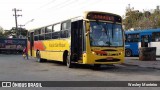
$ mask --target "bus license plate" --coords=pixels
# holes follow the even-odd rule
[[[107,60],[113,60],[113,58],[112,57],[108,57]]]

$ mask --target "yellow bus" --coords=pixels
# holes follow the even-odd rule
[[[53,24],[35,29],[29,31],[28,36],[28,52],[30,56],[37,58],[37,62],[41,62],[45,60],[51,60],[60,61],[66,64],[69,68],[74,67],[75,63],[80,64],[90,64],[96,66],[94,67],[99,67],[103,64],[119,64],[124,62],[124,32],[122,28],[122,20],[121,16],[115,14],[103,12],[95,11],[89,11],[83,13],[83,16],[81,16],[73,18]]]

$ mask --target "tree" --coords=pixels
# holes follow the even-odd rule
[[[16,33],[16,29],[13,27],[13,28],[9,30],[4,30],[1,26],[0,28],[0,38],[7,38],[11,36],[14,38],[19,38],[20,34],[22,37],[26,37],[27,36],[27,32],[29,32],[24,28],[18,28],[18,32],[17,30],[18,33]]]
[[[19,31],[18,35],[27,36],[28,30],[27,30],[24,28],[18,28],[18,33]]]
[[[10,35],[11,35],[18,38],[20,36],[26,37],[27,35],[28,30],[27,30],[24,28],[20,28],[16,29],[14,26],[10,31]]]
[[[125,29],[129,29],[134,28],[138,26],[138,23],[137,22],[143,17],[143,13],[141,12],[138,11],[140,10],[134,10],[134,8],[130,8],[130,4],[126,9],[125,18],[123,21],[124,26],[125,24]]]
[[[3,38],[4,37],[3,32],[4,31],[2,27],[0,25],[0,38]]]
[[[3,29],[0,25],[0,33],[4,32],[3,31]]]
[[[123,20],[123,25],[125,26],[125,30],[128,30],[132,28],[137,29],[143,29],[156,28],[160,28],[160,11],[158,6],[158,8],[154,10],[155,11],[151,13],[150,11],[145,11],[141,12],[138,10],[134,10],[134,8],[130,8],[130,4],[129,7],[126,8],[126,12],[125,17]]]

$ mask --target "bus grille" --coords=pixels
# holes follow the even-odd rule
[[[98,59],[100,60],[96,60],[96,62],[117,62],[121,60],[119,59],[114,59],[110,60],[104,59]]]
[[[108,54],[108,56],[116,56],[121,55],[117,53],[115,54]]]
[[[117,56],[122,55],[120,53],[112,54],[109,53],[105,54],[98,54],[96,55],[103,56]]]

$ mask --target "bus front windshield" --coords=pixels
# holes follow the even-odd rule
[[[91,46],[99,47],[100,46],[108,46],[106,47],[111,46],[117,47],[119,46],[123,46],[123,41],[122,28],[121,24],[117,24],[102,22],[90,22],[90,42]]]

